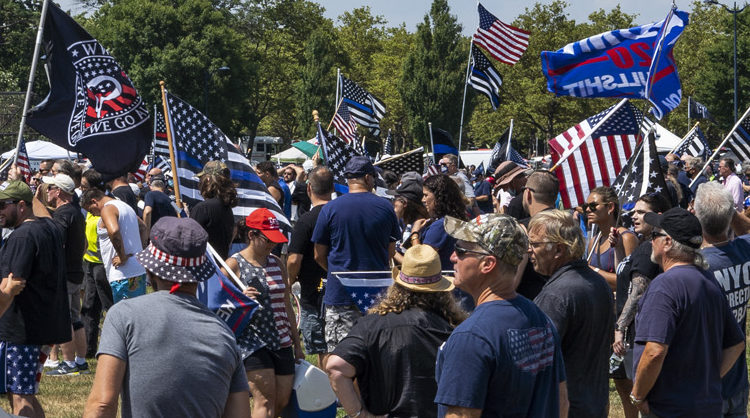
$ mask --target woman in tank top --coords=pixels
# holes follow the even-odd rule
[[[253,400],[253,417],[278,416],[290,399],[293,384],[295,359],[304,359],[296,326],[295,315],[290,302],[290,290],[285,265],[271,252],[277,244],[287,242],[286,238],[279,228],[279,222],[271,212],[266,209],[255,209],[238,228],[239,234],[247,240],[248,246],[225,261],[228,267],[249,287],[243,292],[261,305],[247,327],[236,339],[242,355]]]
[[[584,208],[589,225],[596,225],[599,233],[589,238],[588,250],[590,255],[588,262],[591,268],[604,277],[614,292],[616,288],[616,275],[615,270],[618,263],[631,253],[639,244],[638,238],[630,230],[618,225],[620,220],[619,216],[620,210],[619,200],[615,191],[610,187],[597,187],[591,191]],[[619,235],[616,246],[611,246],[610,234]]]

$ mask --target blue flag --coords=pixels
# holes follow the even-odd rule
[[[148,109],[125,72],[103,46],[62,10],[50,2],[46,18],[44,32],[47,57],[47,67],[51,90],[44,101],[32,109],[28,115],[27,124],[56,144],[72,151],[84,154],[106,181],[136,170],[149,150],[152,134],[148,121],[150,117]]]
[[[239,335],[244,330],[259,307],[258,303],[246,295],[230,280],[224,276],[216,265],[211,255],[208,252],[206,255],[216,268],[216,274],[209,279],[199,284],[197,294],[198,300],[202,303],[210,310],[215,313],[228,325],[235,335]]]
[[[355,304],[364,315],[369,308],[379,301],[385,294],[387,290],[393,283],[392,275],[389,270],[388,272],[335,272],[331,273],[339,280],[349,294],[353,304]]]
[[[571,43],[557,51],[543,51],[541,55],[543,72],[547,78],[549,91],[559,96],[588,97],[613,97],[649,99],[653,106],[651,112],[659,119],[680,104],[682,94],[680,82],[672,51],[674,45],[688,23],[688,13],[674,9],[666,19],[656,23],[599,34],[583,40]]]

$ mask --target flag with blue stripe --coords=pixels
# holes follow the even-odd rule
[[[542,51],[541,56],[543,73],[547,79],[548,90],[558,96],[589,97],[612,97],[649,99],[653,106],[651,111],[659,119],[679,105],[681,100],[681,86],[672,50],[679,37],[688,23],[688,13],[674,9],[663,21],[626,29],[613,30],[571,43],[556,51]]]
[[[242,220],[255,209],[264,208],[270,210],[279,221],[282,230],[289,234],[291,230],[291,225],[276,201],[267,190],[266,186],[257,175],[247,159],[225,134],[204,115],[187,103],[169,92],[165,92],[169,122],[174,146],[177,171],[175,178],[179,180],[179,187],[182,200],[191,207],[203,200],[198,187],[199,181],[197,175],[208,161],[223,161],[230,171],[230,178],[236,185],[239,203],[233,210],[236,220]]]
[[[742,161],[750,161],[750,121],[747,117],[749,112],[745,112],[743,119],[731,133],[729,139],[726,144],[726,147],[730,150]]]
[[[703,158],[704,160],[708,158],[710,151],[709,145],[702,131],[699,126],[696,126],[686,137],[678,147],[675,152],[676,154],[681,156],[686,154],[695,157]]]
[[[499,90],[502,83],[502,78],[489,61],[475,44],[472,44],[471,49],[472,62],[470,70],[469,77],[467,81],[474,89],[488,97],[494,111],[499,105]]]

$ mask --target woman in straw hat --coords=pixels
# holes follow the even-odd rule
[[[466,315],[457,305],[450,292],[454,287],[451,281],[441,275],[441,266],[439,254],[430,245],[415,245],[405,252],[401,269],[394,268],[392,274],[394,283],[388,290],[384,299],[370,309],[369,314],[359,319],[345,338],[338,345],[326,363],[332,386],[348,416],[363,417],[378,415],[431,417],[437,415],[437,408],[433,401],[437,390],[434,371],[438,347],[448,338],[454,327],[464,320]],[[352,382],[356,377],[362,397],[357,394]]]
[[[262,208],[253,211],[239,227],[239,234],[247,239],[248,246],[226,260],[227,266],[249,287],[243,292],[258,302],[261,308],[253,316],[247,328],[236,339],[242,355],[253,400],[253,417],[278,416],[290,399],[295,371],[295,360],[304,358],[296,325],[295,316],[290,303],[290,291],[285,265],[271,252],[277,244],[287,242],[287,238],[280,230],[278,220],[269,210]]]

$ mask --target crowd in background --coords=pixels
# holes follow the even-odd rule
[[[738,170],[735,160],[722,158],[715,173],[698,158],[661,157],[668,190],[640,196],[626,218],[615,188],[595,187],[581,208],[559,208],[557,177],[548,171],[528,169],[507,161],[491,171],[461,167],[457,156],[448,154],[438,160],[438,174],[394,173],[376,168],[367,157],[354,157],[345,165],[348,193],[335,193],[333,173],[325,166],[257,163],[255,171],[294,228],[290,237],[281,232],[279,220],[268,209],[257,209],[238,223],[232,209],[239,201],[226,164],[212,160],[198,175],[203,201],[191,208],[178,206],[171,176],[153,167],[139,183],[131,174],[104,182],[96,170],[67,160],[43,161],[27,186],[14,167],[0,189],[0,222],[4,228],[0,257],[0,348],[11,360],[4,364],[13,413],[39,417],[43,413],[36,397],[42,367],[50,377],[89,373],[87,358],[98,357],[97,373],[85,415],[107,416],[116,411],[122,393],[122,416],[147,416],[170,395],[169,390],[143,390],[167,375],[154,370],[206,362],[213,343],[223,358],[210,373],[203,364],[174,377],[201,383],[180,391],[180,397],[200,400],[170,406],[170,414],[183,415],[278,416],[290,400],[296,361],[312,354],[327,372],[341,407],[352,417],[380,416],[607,416],[609,409],[609,379],[613,380],[626,416],[746,416],[748,393],[747,366],[743,347],[750,279],[745,265],[750,259],[750,219],[743,213],[750,186],[750,165]],[[261,306],[245,329],[235,334],[194,299],[197,284],[211,277],[215,267],[204,258],[209,245],[222,257],[221,273],[235,276],[247,287],[244,292]],[[334,272],[389,271],[394,284],[363,314]],[[216,328],[215,342],[178,325],[180,318]],[[301,306],[296,313],[290,302],[294,283]],[[180,352],[181,361],[165,357],[170,348]],[[246,395],[253,396],[252,413]]]

